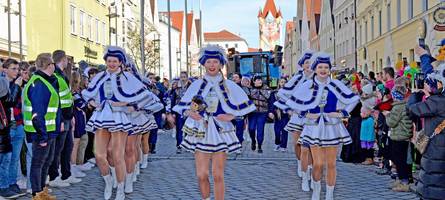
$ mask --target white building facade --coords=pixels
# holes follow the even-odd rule
[[[337,66],[344,68],[355,68],[355,26],[354,5],[354,1],[346,0],[334,0],[334,7],[333,11],[335,20],[335,29],[336,33],[335,37],[336,49],[336,61]]]

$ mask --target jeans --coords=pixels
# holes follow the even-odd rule
[[[158,113],[154,113],[154,117],[157,125],[159,127],[155,129],[150,132],[149,141],[150,144],[156,144],[157,140],[158,130],[162,128],[162,112],[156,112]]]
[[[11,154],[13,153],[9,152],[7,153],[0,153],[0,189],[10,188],[9,187],[8,177],[9,171],[10,162]]]
[[[231,122],[234,124],[234,125],[236,129],[236,135],[241,145],[243,143],[244,139],[243,135],[244,133],[244,127],[245,123],[244,119],[236,119]]]
[[[258,145],[261,146],[264,140],[264,129],[267,117],[267,113],[256,112],[251,114],[250,114],[248,120],[249,118],[249,134],[251,138],[252,142],[252,143],[256,143],[256,140],[257,138]],[[255,137],[255,131],[256,133],[256,138]]]
[[[27,179],[27,189],[31,189],[31,185],[30,174],[31,170],[32,156],[32,142],[26,142],[27,151],[26,154],[26,163]]]
[[[42,191],[44,186],[45,186],[46,178],[48,174],[49,167],[52,162],[54,157],[55,147],[55,139],[50,137],[48,139],[47,145],[43,147],[37,142],[33,141],[32,146],[32,152],[33,156],[32,158],[30,178],[31,178],[32,193],[34,194]]]
[[[185,121],[185,119],[180,115],[176,113],[176,142],[177,140],[176,146],[179,147],[182,142],[183,138],[183,134],[182,129],[184,125]]]
[[[16,184],[17,181],[18,165],[19,167],[21,149],[22,149],[23,142],[25,138],[24,128],[23,125],[18,125],[20,126],[15,126],[11,127],[10,132],[12,151],[9,169],[9,176],[8,181],[10,186],[11,185]]]
[[[281,148],[287,148],[288,136],[288,132],[284,130],[284,129],[287,124],[289,120],[289,118],[287,117],[282,117],[281,119],[277,119],[274,124],[275,138],[275,143],[276,145],[280,145]]]
[[[49,168],[49,171],[50,181],[52,181],[58,177],[59,175],[58,169],[60,164],[60,166],[62,175],[61,179],[64,180],[68,178],[71,176],[70,169],[70,162],[71,154],[73,146],[73,139],[69,126],[70,123],[67,121],[63,121],[64,125],[65,131],[59,133],[55,140],[55,147],[54,158]],[[68,160],[68,166],[66,166],[66,160]],[[67,153],[69,149],[69,154],[67,154]]]

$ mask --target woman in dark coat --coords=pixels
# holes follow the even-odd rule
[[[419,181],[417,185],[417,191],[421,199],[444,199],[445,195],[445,131],[441,131],[440,133],[434,133],[437,126],[445,120],[445,96],[443,84],[445,83],[445,78],[442,73],[445,72],[445,66],[441,66],[438,72],[429,75],[425,82],[425,95],[429,96],[424,102],[420,102],[424,93],[414,93],[409,99],[407,107],[409,114],[413,117],[419,117],[424,119],[424,128],[425,134],[431,137],[431,138],[421,160],[421,167],[419,175]]]

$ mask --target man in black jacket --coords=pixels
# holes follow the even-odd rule
[[[50,183],[48,184],[52,187],[66,187],[73,183],[77,183],[82,180],[72,176],[71,169],[70,161],[71,155],[73,148],[73,138],[69,131],[72,117],[73,116],[72,111],[73,107],[72,106],[65,108],[62,106],[62,127],[61,133],[57,136],[56,140],[56,144],[54,158],[49,170]],[[59,81],[65,81],[65,83],[69,85],[69,81],[63,71],[68,65],[68,60],[67,56],[63,50],[57,50],[53,52],[52,57],[55,63],[55,74],[63,78],[63,80],[58,80],[58,85],[60,86],[63,84]],[[59,177],[58,169],[60,165],[61,176]],[[59,95],[61,95],[63,89],[60,89]],[[64,99],[61,97],[61,101]]]

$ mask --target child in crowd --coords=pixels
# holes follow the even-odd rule
[[[362,106],[361,111],[361,115],[362,119],[360,133],[360,139],[362,151],[364,154],[365,161],[361,164],[368,165],[372,165],[374,162],[373,157],[374,159],[374,150],[375,136],[374,127],[375,121],[372,115],[373,110],[372,110],[376,103],[376,98],[374,92],[374,86],[370,83],[366,84],[368,85],[363,86],[362,90],[361,99]]]
[[[391,129],[390,140],[391,138],[391,160],[395,163],[398,175],[398,179],[392,185],[392,190],[398,192],[409,192],[409,180],[411,172],[412,166],[407,164],[408,154],[409,144],[410,146],[410,140],[413,134],[412,127],[413,129],[412,122],[407,113],[406,106],[407,102],[405,97],[408,91],[405,85],[396,85],[391,92],[392,97],[394,101],[392,105],[393,105],[391,112],[385,110],[383,113],[386,117],[386,121],[388,125]]]

